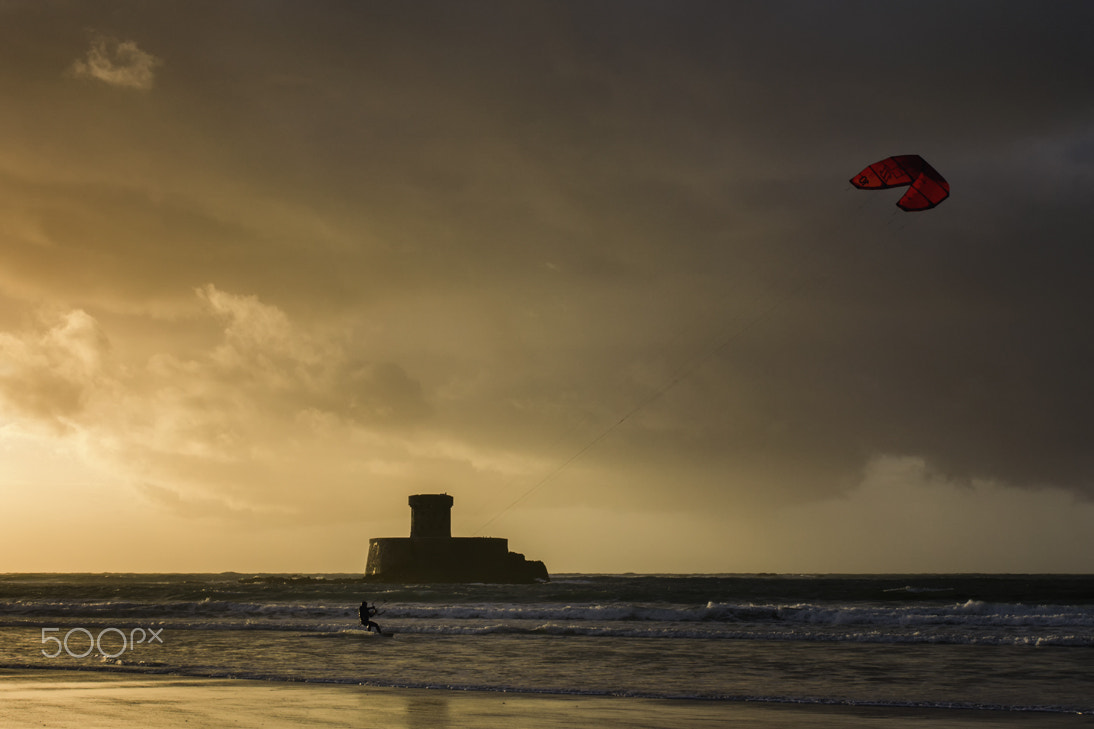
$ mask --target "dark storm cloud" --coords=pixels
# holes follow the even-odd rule
[[[648,400],[584,460],[648,472],[652,491],[686,473],[681,490],[766,490],[775,498],[828,493],[856,481],[866,460],[882,454],[919,456],[952,475],[1094,491],[1094,459],[1082,437],[1094,430],[1089,245],[1094,106],[1089,87],[1093,9],[1088,3],[829,3],[481,2],[477,3],[269,3],[53,5],[7,12],[52,41],[31,42],[16,23],[6,23],[4,88],[23,104],[0,112],[0,129],[23,145],[0,158],[9,208],[23,216],[1,244],[11,264],[3,291],[137,312],[165,300],[184,308],[204,283],[315,317],[358,315],[369,337],[366,368],[341,374],[368,394],[347,406],[424,422],[482,447],[565,459]],[[870,161],[920,152],[951,180],[954,196],[935,211],[898,218],[890,194],[846,190],[846,180]],[[159,58],[154,86],[139,95],[77,81],[65,72],[87,55],[88,26]]]

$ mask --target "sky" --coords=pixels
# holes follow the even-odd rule
[[[0,571],[363,572],[368,538],[409,534],[409,494],[451,493],[454,536],[498,536],[555,572],[1094,572],[1094,307],[1091,197],[1094,192],[1094,6],[1087,2],[688,2],[633,0],[416,2],[90,2],[0,0],[0,549]],[[901,191],[857,191],[847,181],[866,165],[894,154],[921,154],[950,181],[952,196],[932,211],[905,214],[894,205]]]

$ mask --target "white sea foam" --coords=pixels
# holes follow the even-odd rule
[[[365,586],[357,580],[270,577],[242,582],[235,576],[0,576],[0,667],[67,668],[444,688],[889,706],[1088,710],[1094,641],[1094,579],[1065,577],[706,577],[578,576],[536,586],[458,585]],[[50,658],[43,654],[45,627],[52,638],[79,627],[92,631],[139,626],[162,630],[163,644],[137,646],[118,658]],[[384,610],[377,620],[396,640],[361,640],[357,608],[364,594]]]
[[[1016,605],[970,600],[953,604],[767,604],[708,602],[704,605],[609,603],[478,603],[454,604],[410,603],[386,606],[381,620],[398,622],[408,632],[429,632],[455,635],[492,632],[543,633],[599,636],[725,638],[870,641],[875,642],[952,642],[957,643],[1094,645],[1094,606]],[[260,603],[205,599],[196,601],[146,603],[130,601],[0,601],[0,624],[20,625],[45,619],[133,621],[154,617],[161,623],[189,630],[258,629],[330,632],[356,622],[356,604],[281,602]]]

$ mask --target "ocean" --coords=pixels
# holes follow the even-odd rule
[[[1044,575],[555,575],[550,583],[527,585],[376,585],[352,575],[251,575],[217,574],[0,574],[0,668],[114,672],[398,687],[749,702],[1070,713],[1094,713],[1094,576]],[[356,609],[366,597],[383,611],[375,619],[391,638],[364,633]]]

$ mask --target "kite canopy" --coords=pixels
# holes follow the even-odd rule
[[[887,158],[868,166],[849,181],[858,189],[881,189],[909,185],[909,189],[896,204],[905,211],[920,211],[933,208],[949,196],[949,184],[934,168],[918,155],[901,155]]]

